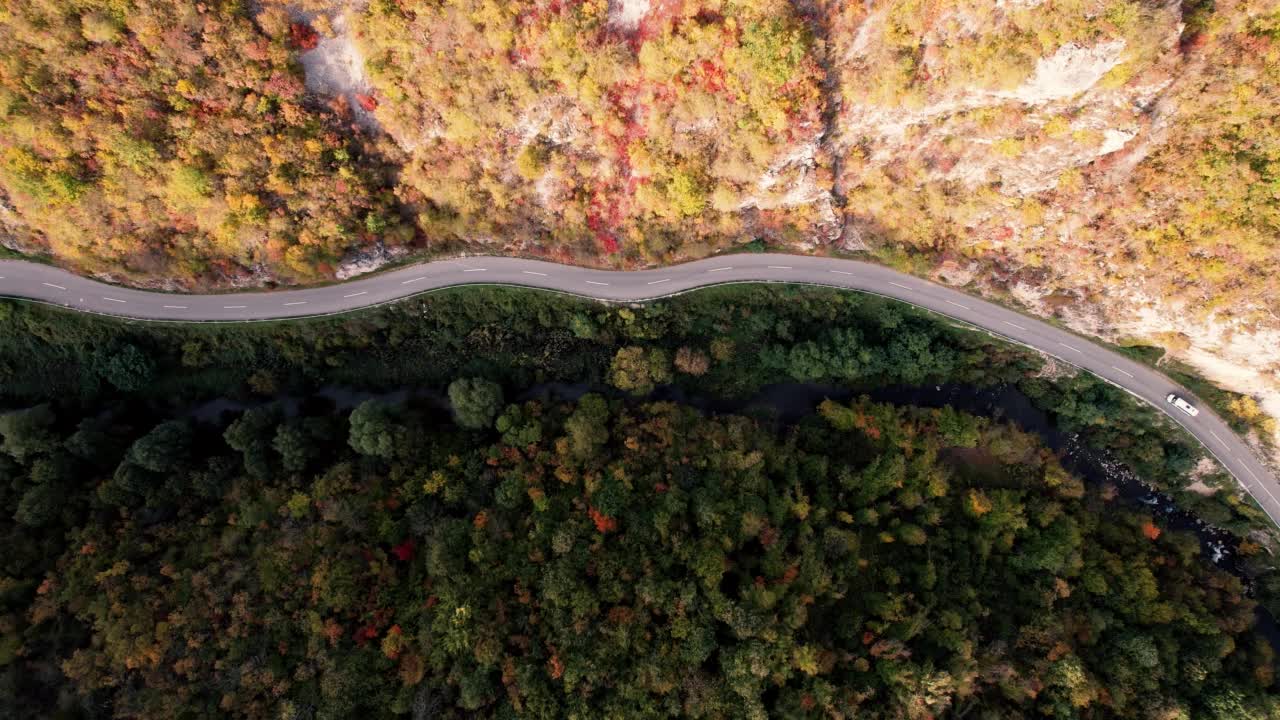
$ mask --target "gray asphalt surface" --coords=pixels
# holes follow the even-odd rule
[[[849,260],[773,254],[733,254],[660,269],[631,272],[603,271],[509,257],[475,257],[425,263],[330,286],[296,290],[208,295],[167,294],[111,286],[44,265],[19,261],[0,261],[0,296],[36,300],[88,312],[145,320],[234,322],[305,317],[332,314],[394,301],[435,289],[470,284],[502,284],[545,289],[612,301],[645,301],[711,285],[738,282],[782,282],[814,284],[865,291],[897,299],[976,326],[1092,372],[1164,412],[1194,435],[1262,506],[1274,523],[1280,526],[1280,486],[1242,439],[1190,392],[1158,372],[1078,336],[976,297],[877,265]],[[1199,417],[1190,417],[1165,402],[1172,391],[1201,408]]]

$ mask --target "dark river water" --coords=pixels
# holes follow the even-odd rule
[[[1172,497],[1154,490],[1105,451],[1084,445],[1076,436],[1059,430],[1048,415],[1012,384],[984,388],[966,385],[892,386],[857,392],[836,386],[807,383],[786,383],[766,386],[747,399],[727,399],[698,395],[674,386],[658,387],[648,399],[675,401],[708,413],[748,415],[782,427],[814,413],[824,399],[847,401],[856,395],[867,395],[874,401],[933,408],[948,406],[973,414],[1013,423],[1025,431],[1038,434],[1046,445],[1059,454],[1063,467],[1089,483],[1114,485],[1123,501],[1142,505],[1168,528],[1194,533],[1200,542],[1204,558],[1242,580],[1251,592],[1253,583],[1243,569],[1237,550],[1240,539],[1227,531],[1211,526],[1177,507]],[[282,397],[278,399],[287,414],[296,414],[303,406],[319,402],[340,410],[348,410],[371,398],[394,403],[413,398],[447,410],[447,397],[435,392],[398,390],[390,393],[368,393],[340,387],[324,387],[311,398]],[[510,399],[517,402],[535,399],[573,400],[589,392],[619,396],[615,389],[582,383],[544,383],[531,388]],[[225,412],[239,412],[250,406],[223,398],[193,408],[188,415],[201,421],[216,421]],[[1256,609],[1257,629],[1280,652],[1280,626],[1260,604]]]

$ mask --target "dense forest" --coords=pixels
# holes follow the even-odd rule
[[[1254,602],[1242,581],[1211,566],[1193,536],[1170,530],[1144,508],[1070,474],[1038,438],[998,419],[874,402],[856,393],[891,384],[1016,384],[1066,428],[1111,451],[1151,483],[1177,493],[1200,454],[1178,433],[1109,385],[1046,368],[1041,358],[882,300],[813,289],[729,287],[640,307],[610,306],[516,290],[455,290],[344,318],[247,326],[159,326],[86,318],[35,305],[0,303],[0,528],[9,551],[0,562],[0,706],[7,717],[706,717],[1255,718],[1280,717],[1272,648],[1254,629]],[[855,393],[790,423],[759,412],[716,414],[655,397],[664,387],[734,398],[783,381],[823,382]],[[1221,487],[1193,509],[1245,534],[1259,517],[1221,474],[1203,479]],[[1275,573],[1242,543],[1259,599],[1271,600]]]
[[[1273,648],[1254,625],[1258,605],[1280,615],[1279,536],[1249,499],[1177,428],[1112,387],[980,334],[879,299],[810,288],[722,288],[641,307],[593,303],[514,290],[454,290],[347,317],[253,326],[146,326],[0,300],[0,716],[17,718],[688,717],[1280,719]],[[938,0],[729,0],[0,0],[0,247],[121,280],[181,290],[331,280],[353,259],[482,250],[622,267],[699,257],[749,241],[805,252],[861,252],[923,274],[974,278],[1047,314],[1068,306],[1114,320],[1139,308],[1248,333],[1273,326],[1280,309],[1280,8],[1275,1]],[[1212,565],[1197,542],[1103,482],[1084,483],[1037,437],[1000,418],[876,401],[866,393],[944,383],[1016,388],[1057,424],[1206,521],[1233,533],[1238,577]],[[822,385],[840,393],[794,421],[760,408],[715,413],[697,399],[744,399],[780,382]],[[1236,429],[1263,427],[1256,403],[1223,398]],[[1167,348],[1192,343],[1169,325]]]
[[[1189,470],[1205,453],[1188,437],[1174,430],[1161,416],[1095,378],[1046,365],[1043,357],[948,324],[895,302],[838,291],[786,286],[729,286],[644,305],[610,306],[522,290],[472,289],[446,291],[339,318],[243,325],[152,325],[83,317],[34,305],[0,303],[0,391],[14,403],[37,403],[53,396],[89,406],[120,396],[143,398],[170,411],[228,395],[244,403],[285,394],[302,397],[328,385],[378,392],[407,388],[442,388],[458,377],[485,377],[515,389],[544,383],[586,383],[642,395],[662,384],[718,398],[744,398],[775,382],[827,383],[862,392],[885,386],[956,382],[985,386],[1014,383],[1069,432],[1111,452],[1156,487],[1170,491],[1210,521],[1244,534],[1271,525],[1228,476],[1219,472],[1200,478],[1217,492],[1208,497],[1186,492]],[[1246,398],[1223,393],[1224,416],[1242,433],[1259,419]]]

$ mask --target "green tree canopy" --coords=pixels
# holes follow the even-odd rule
[[[658,385],[672,381],[671,363],[667,353],[659,348],[646,348],[634,346],[620,349],[614,357],[610,370],[610,381],[615,387],[639,395],[648,394]]]
[[[0,449],[19,460],[24,460],[33,455],[48,452],[58,445],[59,440],[53,429],[56,418],[55,413],[49,405],[43,404],[31,408],[0,414],[0,434],[4,441]]]
[[[404,427],[395,422],[392,409],[384,403],[374,400],[364,402],[355,408],[349,417],[349,445],[358,452],[364,455],[386,459],[393,457],[405,441],[407,434]]]
[[[152,472],[163,473],[177,469],[188,460],[192,437],[192,428],[188,422],[180,420],[169,420],[158,425],[145,435],[138,439],[129,449],[126,456],[129,462]]]
[[[278,407],[271,405],[247,409],[236,421],[229,425],[223,434],[224,439],[229,447],[243,454],[245,468],[256,477],[264,477],[271,472],[271,451],[277,425],[282,421],[282,415]]]
[[[454,416],[460,426],[471,429],[482,429],[491,426],[496,416],[503,406],[503,388],[497,383],[479,378],[466,378],[453,381],[448,388],[448,395],[453,408]]]
[[[19,501],[14,517],[18,522],[30,527],[40,527],[49,523],[57,517],[64,502],[64,488],[48,483],[37,483],[28,488]]]
[[[153,378],[155,370],[154,364],[148,355],[132,344],[127,344],[113,351],[95,356],[98,374],[116,388],[125,391],[135,391],[145,386]]]

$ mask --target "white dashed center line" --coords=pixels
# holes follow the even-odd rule
[[[1252,470],[1247,467],[1244,467],[1244,470],[1249,473],[1250,476],[1256,481],[1260,480],[1259,479],[1253,472]]]
[[[1073,346],[1067,344],[1059,342],[1058,344],[1071,350],[1078,353],[1082,352],[1081,350]]]
[[[471,268],[469,269],[464,269],[463,272],[482,272],[488,270],[484,268]]]
[[[853,273],[845,271],[835,270],[830,270],[829,272],[836,274],[847,275],[852,275]]]
[[[664,278],[664,279],[648,282],[647,285],[653,285],[663,283],[670,281],[670,278]]]
[[[1133,374],[1120,368],[1113,365],[1111,368],[1131,378],[1135,377]]]
[[[414,278],[401,282],[402,285],[409,284],[421,281],[427,278],[425,276],[422,276]]]
[[[953,301],[947,300],[948,304],[968,310],[971,309],[970,307]]]
[[[50,283],[44,282],[43,285],[65,291],[68,288],[62,287],[64,286],[57,285]]]
[[[1276,497],[1271,492],[1265,485],[1260,484],[1259,487],[1261,487],[1273,501],[1277,501]]]
[[[539,276],[546,276],[546,273],[531,271],[522,271],[523,275],[524,274]]]
[[[722,267],[713,269],[706,271],[709,273],[713,273],[733,269],[732,266]]]
[[[294,306],[303,305],[307,304],[307,301],[298,301],[296,302],[284,303],[284,306]]]
[[[345,298],[349,298],[361,296],[367,294],[367,291],[358,292],[349,294],[342,296]]]
[[[1004,324],[1008,325],[1021,330],[1025,330],[1028,328],[1008,321],[1004,321]]]
[[[1213,430],[1209,430],[1210,433],[1217,441],[1225,446],[1226,444],[1222,439],[1222,438],[1217,435]]]
[[[187,306],[164,305],[163,308],[166,309],[188,309]]]
[[[601,286],[605,286],[610,285],[607,283],[587,280],[586,283],[589,284]]]
[[[127,301],[119,299],[104,296],[102,299],[105,300],[118,303],[126,303]]]
[[[768,268],[773,269],[792,269],[792,267],[790,266],[779,266],[772,265],[768,266]]]
[[[243,309],[247,307],[243,305],[238,305],[236,306],[223,306],[223,309]]]
[[[909,287],[895,282],[890,282],[889,284],[893,286],[908,290],[912,290]]]

